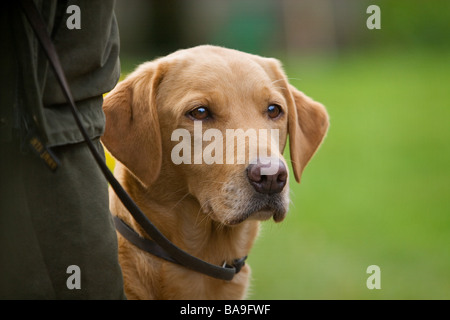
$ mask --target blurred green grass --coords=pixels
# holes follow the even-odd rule
[[[291,179],[291,208],[285,221],[280,224],[264,221],[259,237],[249,256],[249,263],[252,268],[252,279],[249,299],[450,299],[450,62],[450,51],[438,52],[422,50],[388,50],[349,52],[341,55],[300,57],[282,60],[291,83],[326,106],[330,115],[331,125],[326,140],[305,171],[300,186]],[[370,290],[366,287],[367,267],[374,264],[381,268],[381,290]],[[123,59],[123,73],[129,73],[138,62]],[[108,166],[113,167],[113,160],[108,156]]]

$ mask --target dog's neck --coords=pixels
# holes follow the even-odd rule
[[[143,186],[129,171],[123,168],[119,168],[114,172],[121,182],[134,181],[123,186],[151,221],[169,240],[182,249],[193,255],[210,263],[220,265],[226,262],[231,264],[233,260],[248,255],[259,230],[259,221],[245,221],[235,226],[228,226],[215,221],[202,211],[201,206],[197,200],[185,190],[176,187],[172,190],[158,186],[158,181],[150,187]],[[121,218],[142,235],[146,234],[142,230],[132,218],[130,214],[124,214]]]

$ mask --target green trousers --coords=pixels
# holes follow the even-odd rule
[[[107,182],[94,161],[86,145],[82,143],[56,147],[52,149],[61,162],[56,172],[51,172],[35,154],[24,155],[19,150],[18,143],[0,144],[0,299],[124,299],[123,281],[117,253],[117,240],[114,225],[109,211]],[[100,153],[104,154],[102,146],[97,139],[94,143],[98,148]]]

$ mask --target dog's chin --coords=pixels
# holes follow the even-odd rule
[[[236,214],[232,219],[225,221],[225,224],[232,226],[237,225],[243,222],[252,220],[261,221],[269,220],[271,217],[276,222],[280,222],[284,220],[286,213],[284,210],[274,209],[269,207],[253,212],[245,212]]]
[[[268,208],[267,209],[255,212],[249,215],[249,217],[245,220],[257,220],[262,221],[267,220],[271,218],[277,223],[283,221],[287,213],[283,210],[276,210]]]
[[[241,202],[213,201],[206,201],[207,205],[203,205],[203,210],[211,219],[224,225],[233,226],[238,225],[245,221],[262,221],[269,220],[271,217],[277,223],[283,221],[286,215],[289,202],[289,198],[280,194],[275,195],[259,195],[253,196],[246,200]]]
[[[268,209],[257,211],[256,212],[238,215],[238,216],[231,220],[226,224],[231,225],[236,225],[241,223],[245,221],[252,221],[250,220],[262,221],[269,220],[271,217],[276,223],[283,221],[286,215],[286,213],[281,211]]]
[[[282,203],[277,201],[264,204],[258,203],[253,203],[250,201],[242,210],[233,212],[229,212],[225,217],[226,217],[222,223],[231,226],[237,225],[243,222],[252,220],[261,221],[269,220],[271,217],[276,223],[283,221],[286,215],[286,207]]]

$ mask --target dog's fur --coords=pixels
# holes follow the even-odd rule
[[[106,127],[102,142],[116,159],[115,175],[147,216],[171,242],[196,257],[217,265],[248,255],[258,232],[259,221],[273,217],[275,221],[281,221],[285,216],[289,202],[288,184],[280,193],[269,195],[258,194],[249,183],[246,171],[247,164],[174,164],[171,159],[171,150],[178,143],[171,140],[171,133],[178,128],[184,128],[193,133],[194,121],[186,114],[195,107],[206,105],[215,117],[202,122],[203,129],[216,128],[224,133],[227,128],[279,129],[279,150],[268,150],[285,163],[282,154],[289,134],[291,159],[295,179],[299,182],[302,171],[321,143],[328,129],[328,116],[325,108],[289,84],[278,60],[214,46],[199,46],[172,54],[141,65],[105,97]],[[119,258],[123,272],[126,294],[129,299],[239,299],[245,297],[250,275],[248,263],[231,281],[218,280],[161,259],[142,251],[119,235]],[[111,212],[121,218],[142,235],[146,236],[112,191],[110,197]],[[276,119],[269,118],[266,112],[267,106],[274,103],[281,105],[283,113]]]

